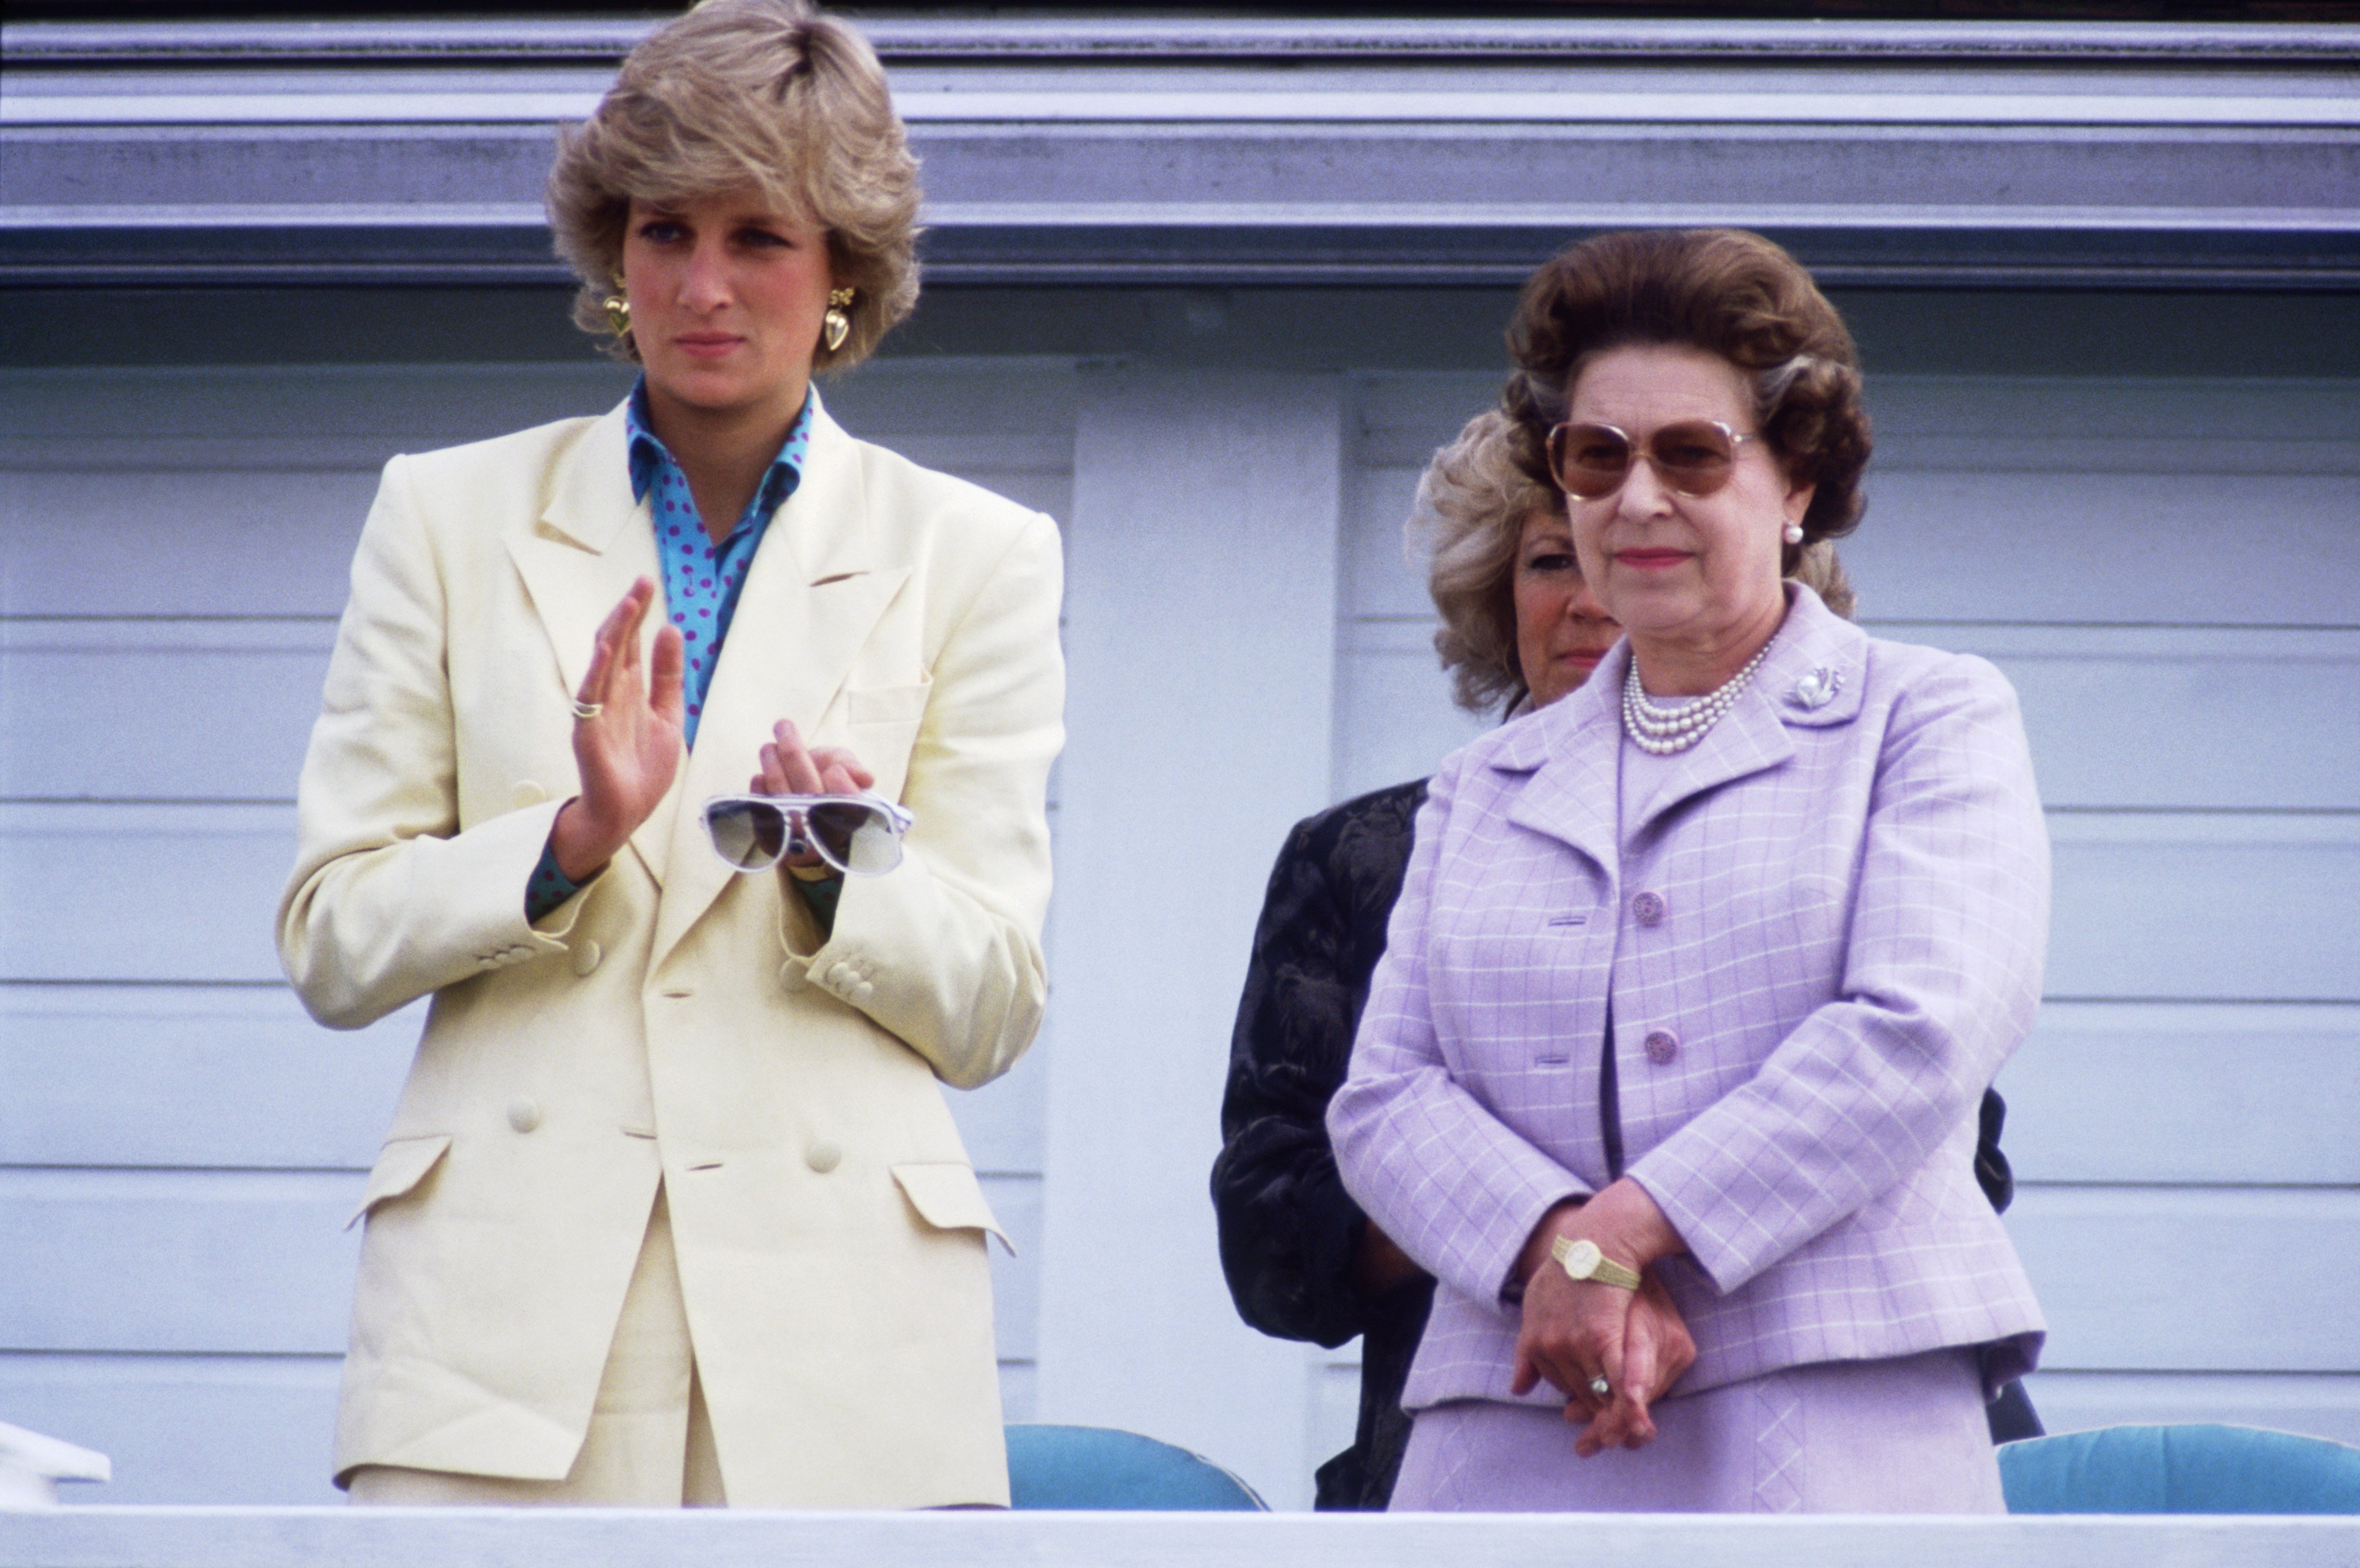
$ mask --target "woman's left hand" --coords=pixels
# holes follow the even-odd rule
[[[1577,1453],[1585,1458],[1606,1446],[1639,1446],[1655,1433],[1646,1408],[1693,1360],[1693,1346],[1667,1293],[1656,1283],[1647,1295],[1593,1281],[1575,1281],[1552,1259],[1551,1246],[1559,1237],[1592,1240],[1609,1259],[1643,1271],[1659,1259],[1686,1249],[1676,1232],[1643,1188],[1626,1179],[1615,1182],[1582,1204],[1559,1204],[1536,1225],[1517,1265],[1525,1287],[1511,1392],[1524,1395],[1545,1378],[1567,1396],[1568,1419],[1591,1418],[1577,1442]],[[1613,1392],[1604,1399],[1591,1392],[1592,1379],[1604,1377]]]
[[[760,768],[748,787],[752,793],[772,795],[858,794],[870,788],[876,779],[850,750],[841,747],[806,747],[793,722],[781,719],[774,726],[774,738],[760,748]],[[815,852],[788,857],[782,864],[806,867],[824,864]]]

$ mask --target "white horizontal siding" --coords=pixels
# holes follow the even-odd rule
[[[341,1229],[381,1138],[424,1013],[421,1003],[354,1035],[331,1035],[306,1019],[279,975],[270,932],[278,888],[293,855],[291,800],[362,520],[386,458],[611,407],[628,377],[595,365],[12,371],[0,376],[0,1416],[112,1454],[111,1501],[323,1501],[334,1496],[324,1474],[355,1239]],[[1073,376],[1064,365],[878,367],[822,395],[854,431],[1064,518],[1071,503]],[[1011,1420],[1032,1414],[1038,1328],[1044,1033],[1040,1051],[999,1083],[951,1102],[1017,1258],[992,1252],[1003,1399]]]

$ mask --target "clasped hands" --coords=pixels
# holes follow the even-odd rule
[[[1639,1448],[1656,1435],[1648,1407],[1695,1361],[1695,1345],[1672,1299],[1650,1266],[1686,1248],[1677,1234],[1643,1188],[1623,1178],[1585,1202],[1568,1201],[1554,1206],[1536,1225],[1517,1262],[1524,1290],[1511,1390],[1521,1397],[1545,1379],[1566,1395],[1565,1419],[1581,1426],[1575,1453],[1585,1459],[1609,1447]],[[1608,1258],[1643,1272],[1643,1287],[1635,1292],[1604,1283],[1575,1281],[1551,1258],[1551,1247],[1559,1236],[1593,1241]],[[1592,1390],[1593,1380],[1602,1376],[1612,1391],[1602,1398]]]
[[[573,745],[582,791],[560,810],[550,841],[560,869],[576,884],[595,877],[656,809],[671,788],[683,747],[683,640],[675,626],[662,625],[655,636],[651,656],[643,661],[639,634],[657,593],[654,582],[641,576],[606,618],[596,635],[591,663],[579,690]],[[860,792],[874,784],[874,777],[845,747],[806,747],[793,723],[781,719],[773,726],[773,738],[761,746],[748,791],[770,795]],[[822,865],[814,852],[783,864]]]

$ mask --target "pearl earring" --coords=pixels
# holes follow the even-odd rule
[[[1801,523],[1789,521],[1783,529],[1783,539],[1787,545],[1799,545],[1804,539],[1805,532]]]

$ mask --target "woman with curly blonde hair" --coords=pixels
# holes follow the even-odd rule
[[[1049,887],[1045,779],[1063,740],[1059,539],[1051,519],[853,438],[828,416],[811,377],[858,364],[915,300],[916,171],[876,59],[856,32],[794,0],[710,0],[639,45],[588,123],[564,136],[549,193],[559,247],[583,277],[579,318],[641,374],[614,410],[390,463],[366,527],[299,793],[300,854],[279,911],[281,959],[312,1016],[351,1029],[431,996],[426,1032],[356,1217],[366,1221],[334,1465],[355,1501],[825,1507],[1005,1505],[1008,1495],[985,1245],[996,1224],[937,1085],[975,1086],[1005,1071],[1032,1040],[1046,992],[1040,933]]]

